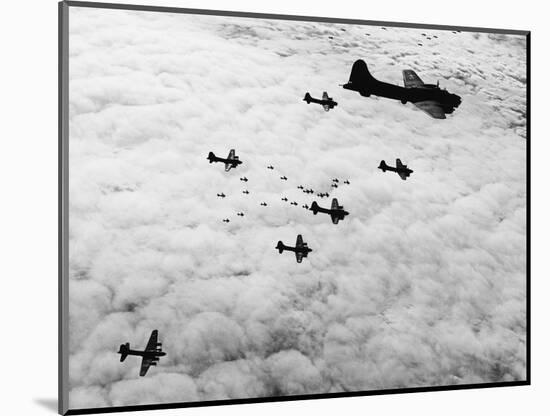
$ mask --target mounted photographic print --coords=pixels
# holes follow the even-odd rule
[[[70,414],[366,395],[529,384],[529,32],[306,17],[77,2],[60,2],[60,414]]]

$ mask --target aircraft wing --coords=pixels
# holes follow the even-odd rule
[[[331,218],[333,223],[336,224],[338,224],[339,220],[339,217],[335,214],[331,214]]]
[[[330,106],[327,104],[323,104],[323,106],[324,110],[328,112],[330,110]]]
[[[148,351],[156,350],[157,346],[158,338],[158,330],[153,330],[150,337],[146,347],[145,350]]]
[[[296,244],[296,248],[300,248],[303,247],[303,241],[302,236],[300,233],[297,237]]]
[[[403,165],[400,159],[396,159],[396,168],[402,168],[403,166]]]
[[[406,180],[408,176],[407,172],[405,172],[401,171],[403,172],[398,172],[398,174],[401,178],[402,180]]]
[[[445,119],[446,117],[442,107],[437,101],[421,101],[419,102],[415,102],[414,105],[434,118],[439,119]]]
[[[140,370],[140,376],[145,376],[152,362],[151,358],[143,357]]]
[[[327,92],[325,92],[327,91],[323,92],[322,99],[324,100],[328,100],[330,99]]]
[[[230,161],[235,159],[235,150],[233,149],[231,149],[228,155],[227,160]],[[229,171],[233,166],[231,163],[227,162],[225,164],[225,171]]]
[[[336,198],[333,198],[331,206],[331,209],[335,210],[339,209],[339,207],[338,202]]]
[[[295,255],[296,255],[296,259],[298,263],[301,263],[303,258],[303,253],[301,252],[296,252]]]
[[[420,87],[425,86],[423,82],[413,70],[403,70],[403,76],[404,86],[407,88],[416,87]]]

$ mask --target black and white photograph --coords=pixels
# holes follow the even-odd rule
[[[67,6],[67,128],[65,140],[67,156],[66,305],[66,389],[67,411],[225,401],[323,397],[415,389],[528,384],[528,69],[528,35],[523,33],[293,19]]]

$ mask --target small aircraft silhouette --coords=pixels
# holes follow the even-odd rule
[[[303,100],[307,102],[307,104],[314,103],[322,105],[325,111],[329,112],[328,111],[338,105],[338,103],[334,101],[330,96],[329,98],[327,91],[323,92],[322,99],[318,99],[311,97],[311,95],[307,91]]]
[[[296,187],[298,188],[296,189],[302,189],[303,191],[304,187],[301,185],[300,185]]]
[[[311,189],[307,189],[303,191],[304,193],[313,194],[314,192],[315,191]]]
[[[438,119],[445,119],[446,115],[454,112],[461,102],[461,97],[451,93],[439,87],[439,82],[437,85],[424,83],[413,70],[403,70],[404,87],[379,81],[372,76],[369,71],[366,63],[360,59],[353,64],[348,84],[341,85],[346,89],[359,92],[361,96],[368,97],[372,94],[378,96],[398,100],[403,104],[410,102],[423,111],[432,117]]]
[[[320,193],[316,195],[320,197],[322,197],[320,198],[327,197],[330,195],[327,193]]]
[[[263,206],[267,206],[268,205],[264,202],[263,202],[259,205]]]
[[[332,182],[338,183],[339,181],[339,179],[335,178],[331,180],[333,181]]]
[[[162,351],[162,344],[158,340],[158,330],[154,329],[151,334],[148,343],[143,351],[134,350],[130,349],[130,343],[121,344],[118,353],[121,354],[120,362],[124,361],[128,355],[138,356],[142,357],[140,372],[140,376],[145,376],[150,366],[156,366],[159,358],[166,355],[166,353]]]
[[[285,198],[281,198],[282,201],[288,201],[288,198],[284,197]]]
[[[217,197],[224,198],[227,196],[223,193],[220,194],[217,194]]]
[[[280,177],[281,180],[285,180],[285,181],[289,179],[285,176]]]
[[[221,158],[216,156],[213,152],[209,152],[209,154],[207,158],[208,159],[210,163],[216,162],[220,162],[225,164],[225,170],[226,172],[230,170],[232,168],[236,168],[240,163],[241,165],[242,161],[240,161],[238,156],[235,156],[235,150],[231,149],[227,158]]]
[[[307,204],[305,204],[301,206],[303,207],[301,208],[309,209],[308,205]]]
[[[299,234],[296,240],[296,246],[294,247],[290,246],[286,246],[282,241],[278,241],[276,248],[281,255],[285,251],[290,251],[295,253],[297,263],[301,263],[303,258],[308,256],[308,253],[313,251],[308,247],[307,243],[304,243],[301,235]]]
[[[349,180],[345,180],[344,183],[344,184],[348,184],[349,186],[350,182]]]
[[[333,223],[338,225],[339,220],[343,220],[349,213],[343,209],[343,206],[338,205],[338,202],[336,198],[333,198],[330,210],[319,206],[318,206],[317,202],[314,201],[311,206],[310,210],[313,211],[314,215],[317,215],[318,212],[325,213],[330,215]]]
[[[227,219],[223,219],[222,222],[229,223],[230,221],[230,220],[226,218]]]
[[[247,182],[248,182],[248,179],[246,177],[242,177],[241,179],[240,177],[240,181]]]
[[[275,168],[271,165],[267,166],[267,169],[273,170]]]
[[[296,206],[298,205],[297,202],[294,201],[289,204]]]
[[[379,167],[377,167],[383,171],[383,172],[390,171],[398,173],[402,180],[406,180],[414,171],[408,168],[407,165],[402,164],[401,160],[400,159],[396,159],[396,167],[392,167],[387,165],[384,160],[381,161]]]
[[[240,212],[236,214],[239,216],[244,217],[244,213]]]
[[[243,194],[249,194],[249,191],[247,190],[242,191]]]
[[[335,183],[334,182],[331,186],[331,187],[336,188],[338,188],[338,185]]]

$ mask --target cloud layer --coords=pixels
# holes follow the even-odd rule
[[[128,405],[520,380],[525,378],[526,158],[526,48],[522,37],[378,27],[89,9],[70,7],[70,408]],[[413,68],[425,82],[436,82],[462,97],[462,104],[448,120],[436,121],[410,105],[373,97],[364,98],[337,85],[347,81],[353,61],[363,58],[376,78],[401,85],[401,69]],[[141,379],[137,357],[119,363],[118,345],[125,342],[142,349],[152,329],[157,329],[167,355]],[[299,183],[338,198],[350,215],[336,227],[325,214],[314,215],[299,206],[316,200],[295,188]],[[279,239],[291,245],[299,232],[314,251],[299,265],[291,253],[278,254],[274,247]],[[244,163],[228,173],[205,159],[210,150],[223,157],[233,147]],[[398,157],[415,171],[407,181],[375,169],[382,158],[390,164]],[[325,90],[340,104],[331,113],[301,101],[306,91],[317,97]],[[333,177],[350,180],[350,186],[330,187]],[[284,196],[299,203],[298,208],[280,200]],[[331,202],[317,199],[322,207]]]

